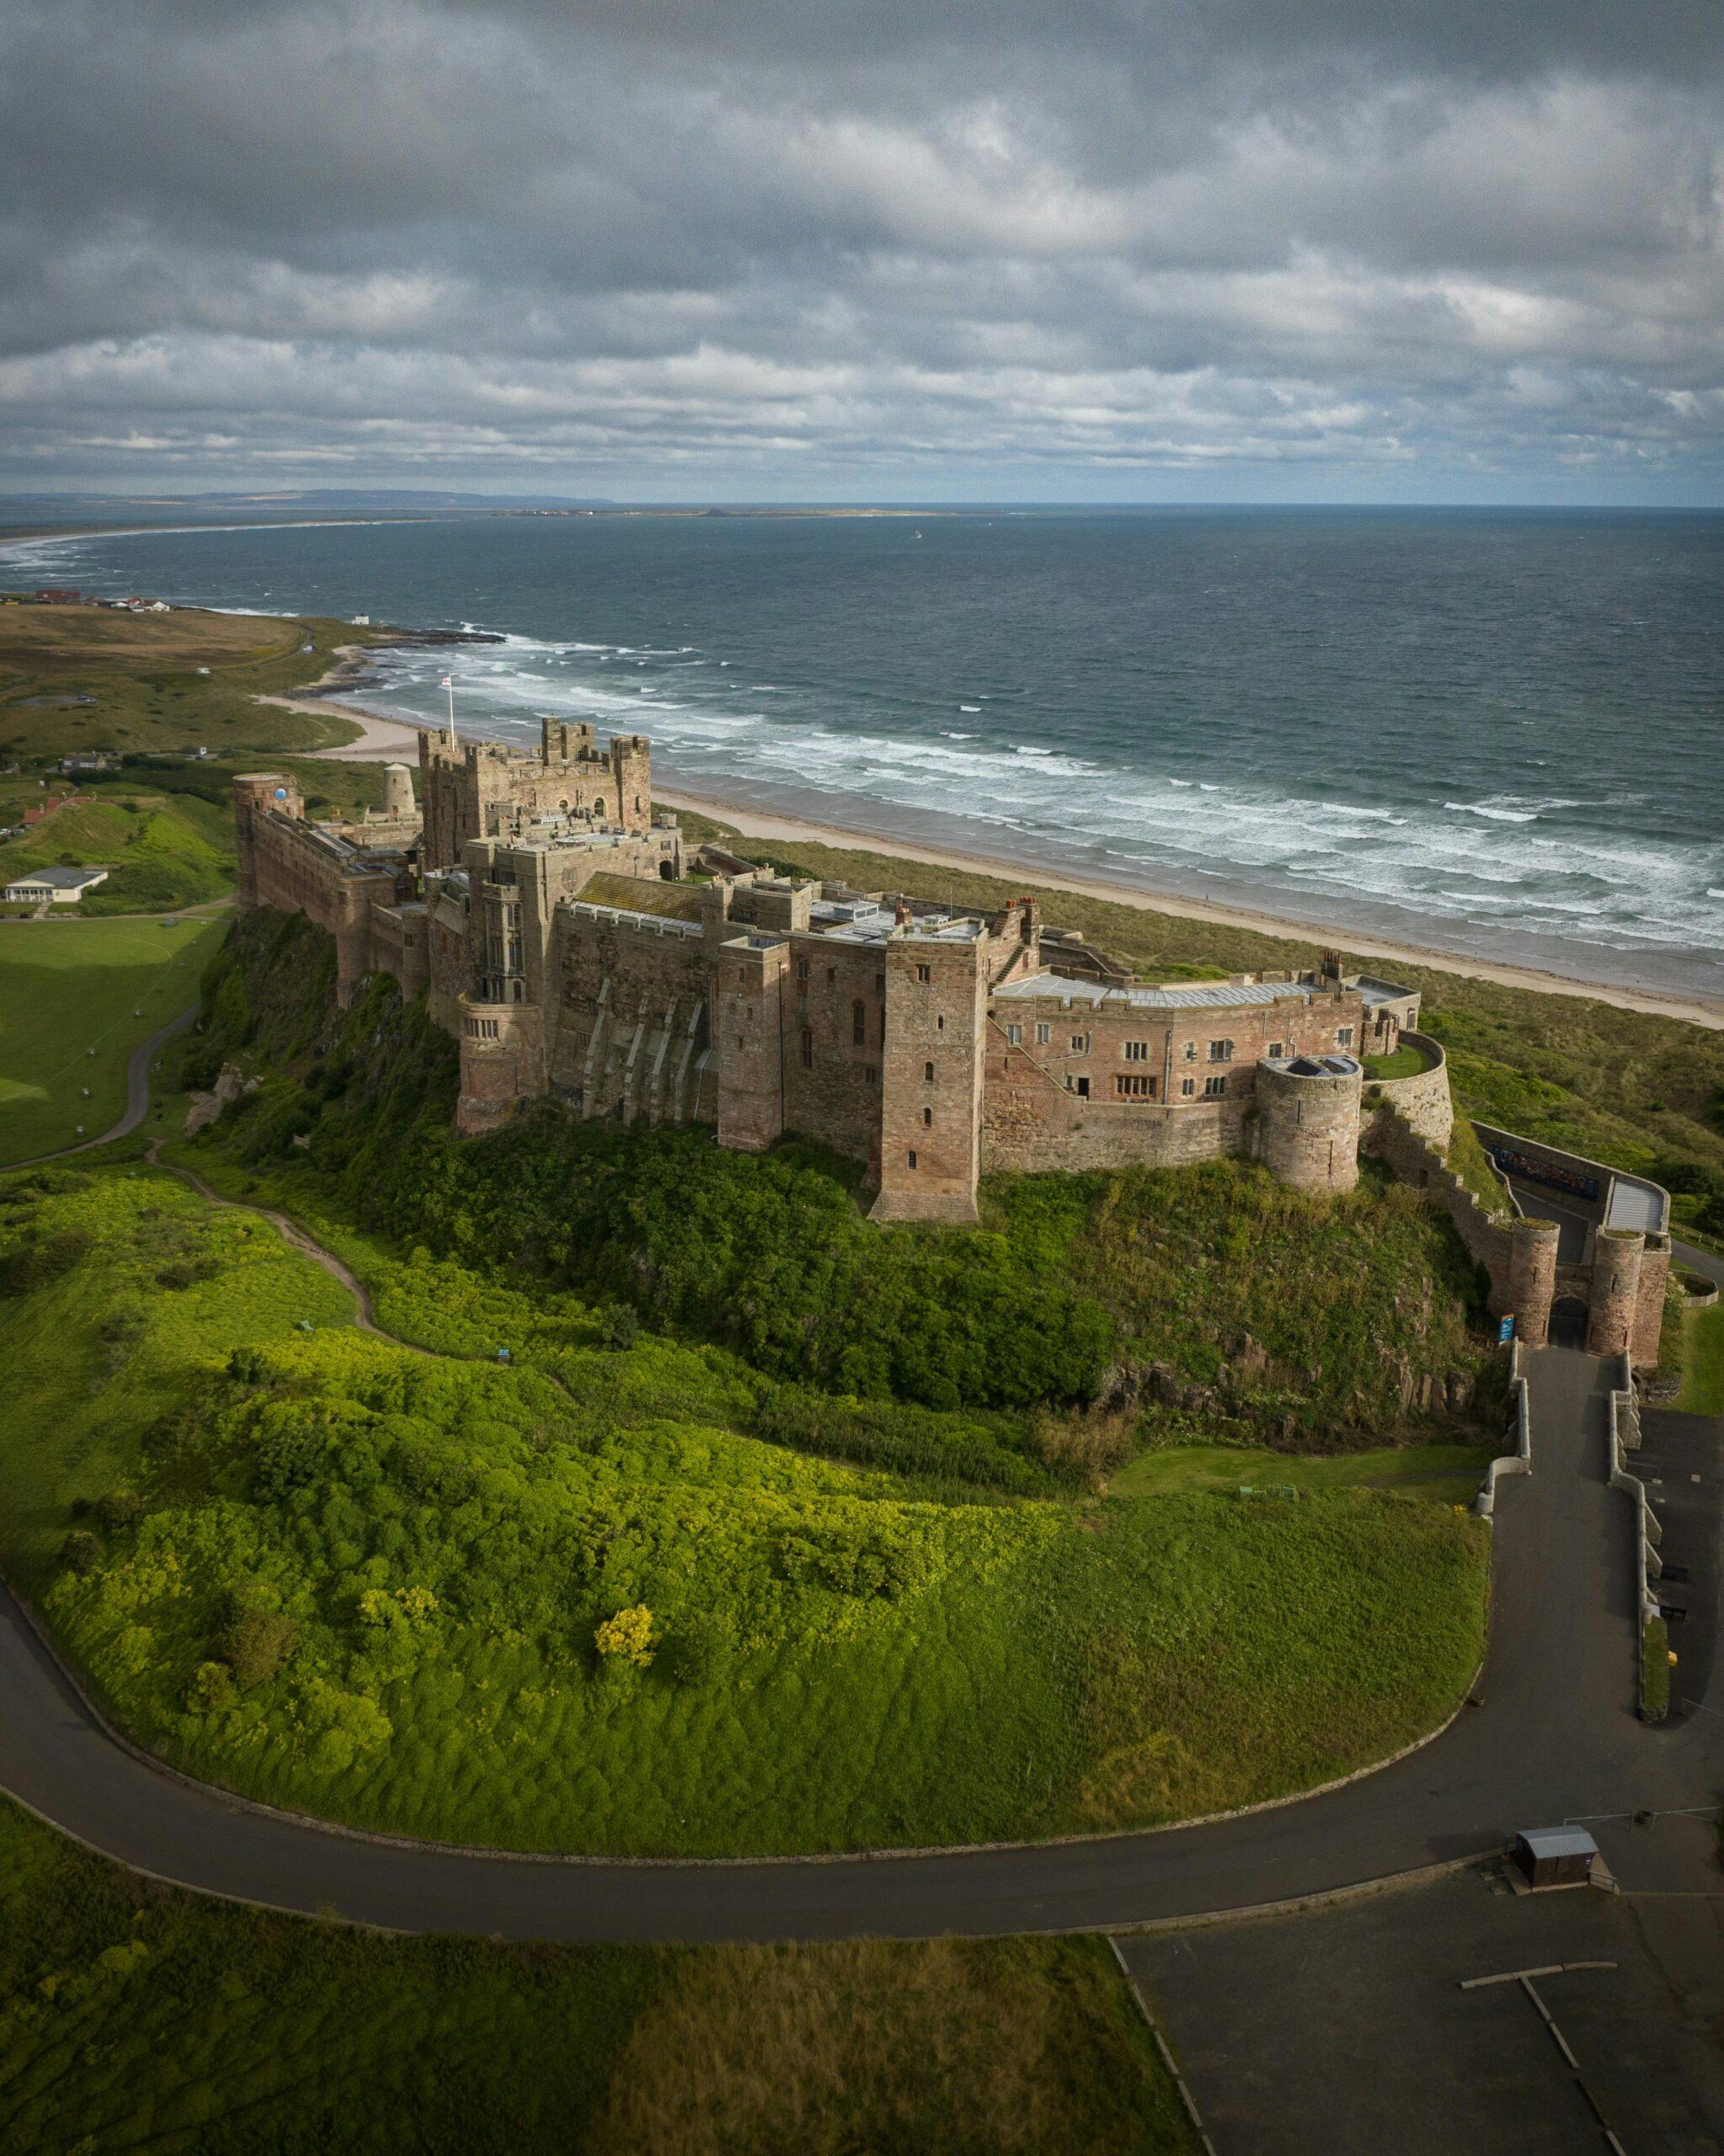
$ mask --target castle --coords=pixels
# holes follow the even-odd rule
[[[982,1172],[1183,1164],[1228,1155],[1255,1156],[1286,1184],[1342,1192],[1356,1182],[1362,1143],[1425,1182],[1445,1160],[1453,1118],[1441,1047],[1417,1033],[1417,992],[1346,969],[1332,953],[1315,969],[1163,985],[1145,981],[1021,898],[988,913],[774,874],[710,846],[689,860],[676,818],[652,809],[649,742],[545,720],[537,753],[422,734],[417,803],[406,766],[386,766],[384,806],[349,825],[309,821],[291,777],[249,773],[234,781],[240,905],[303,911],[334,936],[341,1001],[369,974],[387,973],[459,1042],[459,1129],[477,1135],[547,1095],[584,1117],[713,1125],[721,1145],[759,1152],[795,1133],[864,1164],[873,1219],[973,1223]],[[1556,1288],[1555,1247],[1517,1232],[1537,1223],[1466,1222],[1449,1209],[1528,1338],[1542,1341]],[[1388,1055],[1406,1038],[1427,1052],[1418,1075],[1366,1086],[1362,1057]]]

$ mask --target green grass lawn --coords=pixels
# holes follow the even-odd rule
[[[714,2149],[833,2156],[913,2148],[920,2156],[1172,2156],[1196,2148],[1171,2080],[1104,1943],[1091,1938],[672,1949],[509,1946],[482,1940],[393,1938],[259,1912],[153,1885],[65,1841],[0,1801],[0,2110],[7,2148],[58,2156],[145,2148],[168,2156],[706,2156]]]
[[[1469,1502],[1476,1493],[1493,1453],[1489,1446],[1420,1444],[1396,1449],[1319,1457],[1292,1455],[1251,1448],[1197,1444],[1166,1446],[1142,1453],[1108,1481],[1109,1495],[1137,1497],[1206,1490],[1253,1489],[1268,1494],[1290,1487],[1300,1492],[1348,1488],[1393,1488],[1423,1500],[1451,1504]]]
[[[1390,1054],[1367,1056],[1362,1059],[1367,1079],[1375,1081],[1396,1080],[1418,1075],[1430,1067],[1430,1059],[1422,1049],[1409,1044],[1401,1044]]]
[[[1724,1300],[1705,1310],[1688,1312],[1683,1318],[1683,1390],[1675,1405],[1679,1412],[1705,1415],[1724,1415]]]
[[[933,1494],[928,1481],[816,1458],[747,1433],[761,1381],[733,1355],[651,1336],[607,1349],[602,1316],[567,1295],[372,1251],[382,1317],[465,1354],[510,1343],[514,1366],[424,1357],[353,1331],[344,1292],[255,1217],[213,1210],[166,1176],[131,1168],[37,1171],[0,1186],[0,1369],[18,1406],[0,1460],[0,1560],[134,1736],[195,1774],[328,1817],[449,1839],[634,1853],[793,1851],[992,1838],[1157,1822],[1286,1793],[1379,1758],[1442,1719],[1470,1681],[1483,1642],[1487,1539],[1477,1522],[1384,1491],[1313,1488],[1296,1506],[1201,1492],[1124,1500]],[[650,1664],[600,1651],[610,1618],[649,1611]]]
[[[135,1045],[195,1001],[200,974],[227,932],[222,921],[179,921],[166,926],[152,918],[145,921],[0,922],[0,1162],[25,1159],[75,1141],[78,1123],[92,1136],[108,1128],[125,1109],[126,1064]]]

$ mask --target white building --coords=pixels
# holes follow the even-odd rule
[[[5,886],[3,897],[8,904],[76,904],[90,890],[105,881],[109,871],[104,867],[56,867],[29,873]]]

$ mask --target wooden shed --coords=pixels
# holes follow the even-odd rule
[[[1509,1853],[1530,1888],[1540,1888],[1588,1884],[1599,1853],[1593,1838],[1584,1829],[1571,1827],[1524,1830],[1514,1836]]]

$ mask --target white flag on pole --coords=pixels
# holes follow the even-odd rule
[[[446,675],[440,679],[439,686],[447,690],[451,690],[453,686],[452,676]]]

